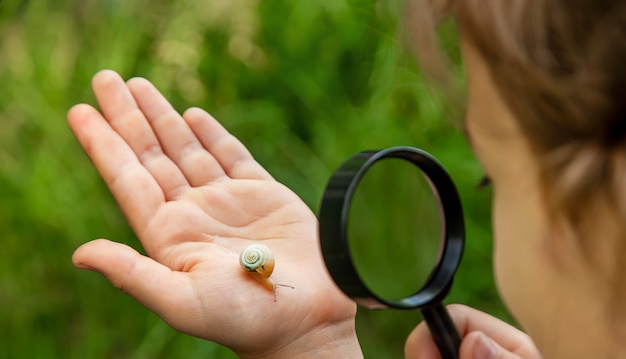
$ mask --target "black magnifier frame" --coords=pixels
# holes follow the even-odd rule
[[[332,175],[325,189],[319,212],[319,232],[321,248],[325,263],[333,279],[343,292],[352,298],[360,305],[374,309],[392,308],[405,310],[419,308],[432,333],[444,359],[458,358],[458,351],[460,344],[460,336],[446,310],[441,303],[448,293],[463,253],[465,233],[462,207],[458,192],[452,180],[444,168],[430,154],[417,148],[401,146],[380,150],[366,151],[356,154],[343,163]],[[348,230],[349,212],[353,196],[358,184],[369,168],[377,162],[389,158],[396,158],[405,160],[417,166],[426,177],[439,203],[440,215],[443,221],[439,257],[426,283],[412,295],[402,298],[383,298],[375,293],[366,286],[357,272],[349,247]]]

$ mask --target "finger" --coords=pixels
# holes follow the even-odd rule
[[[177,322],[182,318],[170,318],[173,312],[180,317],[184,317],[186,312],[193,312],[193,304],[188,298],[194,298],[193,287],[187,276],[181,272],[176,272],[146,256],[140,254],[129,246],[103,239],[99,239],[84,244],[75,251],[72,258],[74,265],[79,268],[97,271],[107,278],[114,286],[129,295],[167,321]],[[188,308],[181,311],[180,308]]]
[[[492,340],[502,351],[514,354],[526,359],[530,359],[541,358],[532,341],[529,336],[512,326],[498,319],[487,314],[463,305],[450,305],[447,308],[462,338],[462,351],[466,344],[467,346],[465,337],[474,332],[479,332]],[[437,359],[441,358],[438,350],[431,336],[426,323],[422,322],[416,327],[407,340],[405,347],[406,358],[411,359]]]
[[[112,127],[126,142],[134,152],[141,163],[145,166],[162,188],[167,199],[172,199],[188,187],[188,183],[181,171],[162,150],[159,142],[147,121],[138,107],[133,97],[125,83],[117,73],[105,69],[94,76],[92,83],[94,93],[105,117]]]
[[[191,108],[182,115],[184,119],[203,145],[217,160],[228,176],[237,179],[253,179],[272,180],[271,176],[252,156],[245,146],[222,126],[209,114],[203,110],[198,108]]]
[[[462,337],[472,332],[481,332],[496,342],[506,350],[515,353],[531,354],[537,352],[531,338],[526,334],[513,326],[501,320],[481,311],[462,305],[455,304],[446,306]]]
[[[481,332],[470,332],[463,340],[460,350],[460,359],[528,359],[541,358],[535,353],[531,353],[527,351],[524,351],[520,353],[514,353],[504,348]]]
[[[149,172],[140,163],[132,150],[122,138],[114,131],[97,110],[90,106],[82,104],[74,106],[68,113],[68,123],[79,142],[86,152],[125,214],[131,226],[139,233],[164,201],[164,195],[161,188]]]
[[[196,186],[205,184],[217,178],[226,176],[225,172],[215,158],[205,149],[187,124],[166,99],[162,95],[148,80],[141,78],[133,78],[127,82],[128,87],[151,126],[167,156],[176,163],[191,185]]]
[[[440,353],[435,343],[425,322],[421,322],[410,334],[405,344],[405,359],[441,359]]]

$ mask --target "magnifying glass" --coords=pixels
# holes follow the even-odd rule
[[[325,263],[333,279],[342,291],[362,306],[372,309],[394,308],[420,310],[444,359],[457,359],[461,338],[442,302],[448,293],[462,256],[465,235],[462,207],[456,187],[443,167],[427,152],[411,147],[393,147],[388,149],[361,152],[348,159],[332,175],[325,190],[319,212],[319,231],[321,247]]]

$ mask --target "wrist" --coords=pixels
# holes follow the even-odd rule
[[[306,334],[283,346],[267,352],[254,354],[236,353],[243,359],[297,359],[320,358],[338,358],[357,359],[364,358],[356,335],[354,324],[354,319],[327,326],[315,328]]]

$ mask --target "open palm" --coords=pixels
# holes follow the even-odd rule
[[[92,86],[103,114],[86,104],[73,107],[68,115],[70,126],[112,192],[145,249],[147,256],[143,256],[128,246],[107,240],[92,241],[78,248],[73,257],[76,266],[101,272],[116,286],[152,310],[177,330],[226,345],[244,357],[295,357],[294,352],[314,351],[334,341],[354,344],[354,304],[337,290],[324,269],[316,239],[316,218],[302,201],[290,190],[277,182],[255,161],[244,146],[207,113],[199,109],[190,109],[181,117],[146,79],[131,79],[126,83],[113,71],[102,71],[94,77]],[[271,278],[276,282],[291,285],[294,289],[279,287],[275,296],[239,267],[238,254],[246,245],[257,242],[269,245],[276,257],[276,268]]]

